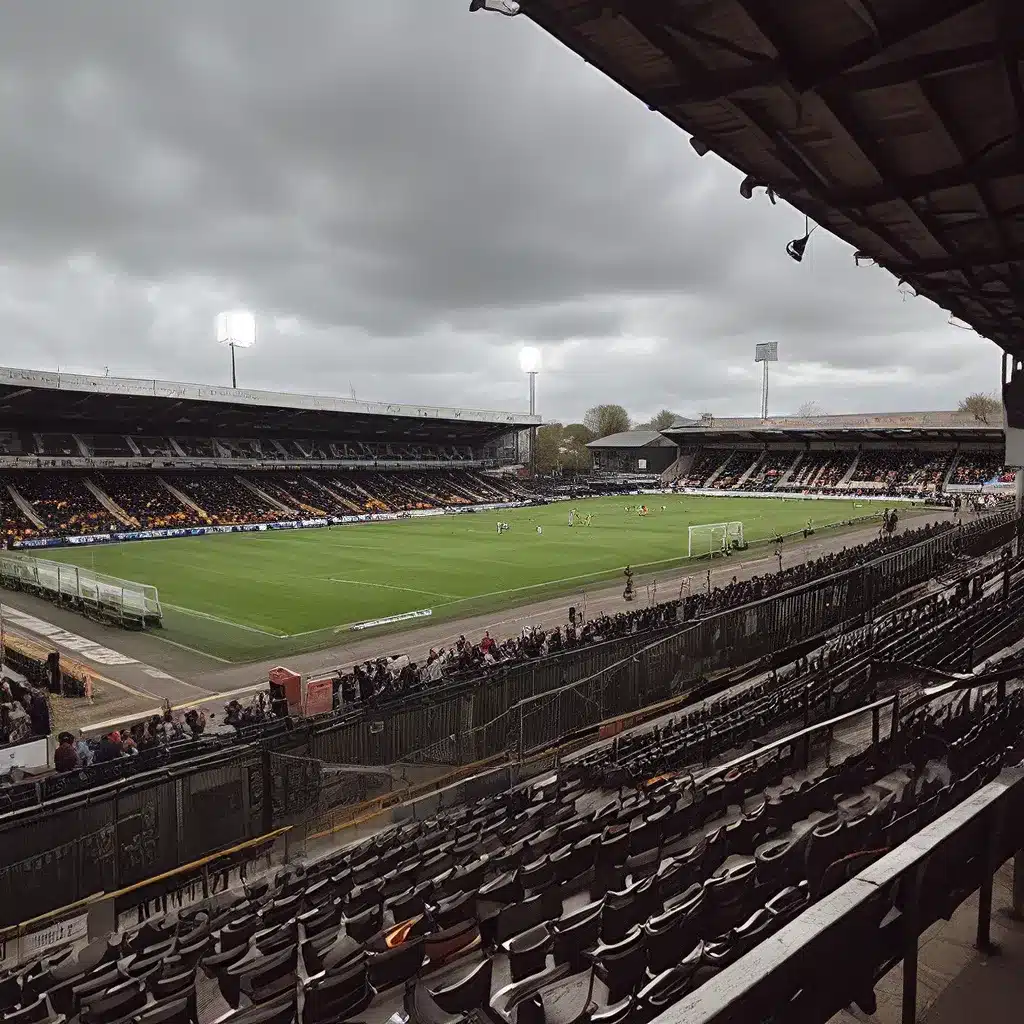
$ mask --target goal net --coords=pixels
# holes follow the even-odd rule
[[[727,550],[741,549],[745,547],[743,523],[739,521],[694,525],[688,528],[688,557],[716,556],[722,554]]]

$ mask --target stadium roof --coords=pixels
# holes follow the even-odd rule
[[[714,418],[681,421],[662,432],[678,444],[715,442],[778,441],[840,441],[861,443],[867,441],[943,441],[999,443],[1005,439],[1001,417],[989,423],[979,421],[969,413],[951,412],[913,412],[881,414],[856,414],[810,417],[777,417],[764,420],[754,417]]]
[[[648,447],[675,447],[675,442],[668,439],[658,431],[651,429],[637,429],[608,435],[588,443],[587,448],[633,449]]]
[[[1019,66],[1024,54],[1024,25],[1017,0],[569,0],[521,0],[524,13],[647,104],[690,133],[695,151],[716,153],[748,175],[740,189],[745,199],[764,186],[854,246],[859,259],[874,261],[1011,353],[1024,355],[1024,95]]]
[[[318,395],[303,395],[150,380],[79,375],[0,367],[0,424],[4,427],[94,433],[133,433],[239,437],[273,434],[298,437],[321,436],[367,440],[398,440],[478,442],[541,422],[540,417],[516,413],[380,403]]]

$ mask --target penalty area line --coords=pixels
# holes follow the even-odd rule
[[[457,600],[465,600],[457,595],[381,583],[362,580],[356,580],[331,576],[333,577],[320,578],[333,583],[366,586],[433,597],[449,598]]]
[[[279,639],[287,639],[289,635],[269,631],[256,627],[232,621],[212,614],[181,606],[174,605],[164,601],[162,603],[163,607],[169,608],[181,613],[203,618],[224,625],[250,632]]]

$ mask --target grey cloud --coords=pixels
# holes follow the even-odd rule
[[[223,381],[225,362],[210,340],[212,316],[225,305],[243,303],[260,313],[260,344],[240,360],[241,380],[255,386],[330,389],[395,400],[521,407],[526,403],[515,350],[523,341],[543,344],[547,366],[540,385],[545,413],[571,421],[597,400],[623,401],[640,419],[665,406],[684,412],[757,410],[756,383],[729,375],[729,367],[749,364],[753,342],[775,338],[790,362],[890,370],[891,383],[847,384],[839,377],[809,395],[801,384],[781,385],[775,398],[794,407],[808,397],[836,410],[949,404],[997,374],[991,347],[947,325],[943,313],[923,300],[902,300],[888,274],[854,266],[850,249],[818,231],[800,267],[784,256],[784,243],[804,230],[796,211],[738,197],[739,174],[713,157],[697,159],[683,135],[525,20],[467,15],[465,0],[292,0],[189,0],[129,4],[121,0],[5,0],[0,18],[1,243],[5,253],[0,309],[10,361]],[[278,334],[273,317],[295,318],[298,333]]]

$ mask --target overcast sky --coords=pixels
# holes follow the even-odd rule
[[[971,390],[993,390],[998,382],[999,352],[924,299],[903,298],[889,274],[853,264],[851,249],[819,231],[800,266],[784,255],[785,242],[802,233],[802,218],[787,207],[740,199],[738,173],[714,156],[697,158],[684,135],[525,19],[468,13],[466,0],[1,0],[0,25],[0,320],[6,365],[229,384],[229,358],[213,341],[213,319],[220,309],[245,306],[259,315],[258,347],[238,355],[240,385],[331,392],[392,401],[518,409],[527,404],[517,351],[526,342],[544,351],[538,408],[549,419],[573,420],[597,402],[621,402],[640,420],[666,406],[682,414],[753,415],[759,410],[759,374],[751,361],[756,341],[778,340],[782,361],[773,374],[770,409],[781,415],[812,399],[829,412],[947,408]]]

